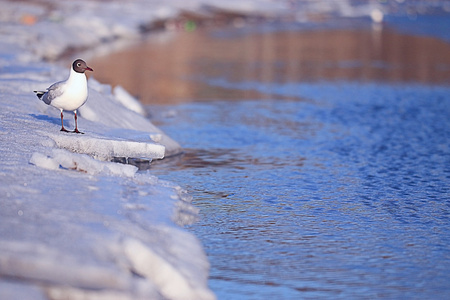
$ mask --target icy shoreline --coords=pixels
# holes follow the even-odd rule
[[[159,180],[149,173],[140,172],[133,166],[110,162],[113,157],[130,157],[151,160],[178,153],[181,147],[157,128],[142,115],[142,106],[122,89],[100,84],[94,79],[89,80],[89,101],[80,111],[79,127],[87,134],[81,135],[59,132],[59,111],[39,101],[31,91],[44,88],[68,75],[68,70],[42,61],[48,55],[58,55],[70,48],[74,38],[85,37],[80,45],[89,44],[89,39],[98,40],[101,27],[114,20],[114,16],[95,17],[92,22],[97,22],[95,34],[87,35],[90,27],[71,29],[74,19],[63,6],[50,12],[60,16],[50,16],[30,27],[21,17],[48,13],[45,7],[28,2],[7,2],[2,4],[2,26],[0,48],[0,152],[4,158],[0,163],[0,299],[215,299],[207,284],[209,263],[199,241],[179,226],[196,221],[198,211],[190,203],[191,199],[177,185]],[[66,112],[67,127],[73,128],[73,118]],[[54,17],[61,17],[64,21],[51,23]],[[78,7],[78,2],[70,2],[71,9]],[[120,3],[104,4],[107,9]],[[127,22],[133,20],[132,16],[121,20]],[[88,2],[89,6],[100,4],[96,2]],[[114,34],[114,29],[105,35]]]
[[[98,86],[91,89],[90,105],[85,107],[78,124],[87,134],[81,135],[59,132],[59,111],[38,101],[31,91],[63,76],[66,70],[55,69],[59,75],[53,75],[53,67],[39,62],[29,65],[14,61],[8,66],[12,71],[0,74],[0,152],[4,158],[0,163],[0,278],[0,299],[215,299],[207,285],[208,261],[197,239],[178,226],[195,221],[198,213],[180,188],[170,183],[160,181],[149,173],[138,172],[136,167],[107,161],[113,156],[126,156],[153,159],[163,157],[167,148],[153,141],[166,142],[176,152],[178,144],[153,127],[145,118],[118,103],[111,92],[98,92]],[[73,127],[73,120],[68,119],[68,127]],[[105,114],[110,109],[115,114]]]
[[[180,145],[162,132],[143,116],[140,104],[121,88],[101,84],[91,77],[89,81],[89,100],[80,110],[79,128],[87,134],[82,136],[60,133],[59,111],[38,101],[32,91],[47,88],[51,83],[66,78],[73,53],[103,46],[107,41],[136,39],[160,20],[170,20],[186,12],[225,10],[237,16],[252,14],[269,17],[284,14],[292,9],[288,1],[252,0],[240,1],[170,1],[140,0],[131,2],[115,1],[3,1],[0,16],[0,152],[3,158],[0,162],[0,299],[216,299],[207,284],[209,264],[200,242],[178,225],[193,223],[197,217],[197,209],[190,204],[191,198],[175,184],[159,180],[148,172],[137,172],[137,167],[110,162],[112,157],[131,157],[152,160],[179,153]],[[336,12],[340,15],[369,15],[375,8],[371,4],[353,9],[344,0],[336,8],[307,3],[310,13]],[[48,62],[67,56],[67,64],[63,67]],[[304,21],[299,2],[295,19]],[[67,112],[67,127],[73,128],[73,120]]]
[[[89,81],[89,101],[80,109],[79,128],[87,134],[81,135],[60,132],[59,111],[40,102],[31,91],[46,88],[54,82],[64,79],[68,74],[68,68],[45,62],[67,56],[67,66],[74,58],[68,54],[102,46],[106,41],[135,39],[141,35],[142,26],[159,20],[172,18],[185,9],[197,9],[202,3],[197,1],[187,2],[135,1],[124,6],[122,1],[48,1],[37,2],[3,1],[0,16],[1,27],[0,34],[0,152],[3,158],[0,165],[0,299],[216,299],[207,284],[209,263],[198,239],[179,226],[195,222],[199,211],[190,204],[191,198],[175,184],[158,180],[148,172],[138,172],[134,166],[110,162],[113,157],[141,158],[150,160],[180,153],[181,147],[157,128],[144,116],[142,106],[123,89],[101,84],[92,77]],[[67,128],[73,128],[73,118],[66,112]],[[255,6],[255,1],[248,1],[250,9]]]

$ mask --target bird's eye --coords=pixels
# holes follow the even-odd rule
[[[77,66],[80,67],[81,67],[81,63],[77,63]]]

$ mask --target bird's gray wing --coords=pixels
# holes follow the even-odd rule
[[[47,87],[47,91],[42,98],[42,99],[45,103],[49,105],[54,99],[60,96],[63,92],[63,87],[65,83],[65,81],[61,81],[53,84],[48,88]]]

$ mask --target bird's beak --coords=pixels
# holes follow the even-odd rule
[[[87,66],[86,66],[85,70],[93,71],[93,69]]]

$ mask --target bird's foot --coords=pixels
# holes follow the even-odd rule
[[[80,132],[77,128],[73,131],[71,132],[73,133],[84,134],[84,132]]]
[[[66,130],[63,126],[60,131],[64,132],[68,132],[70,131]]]

